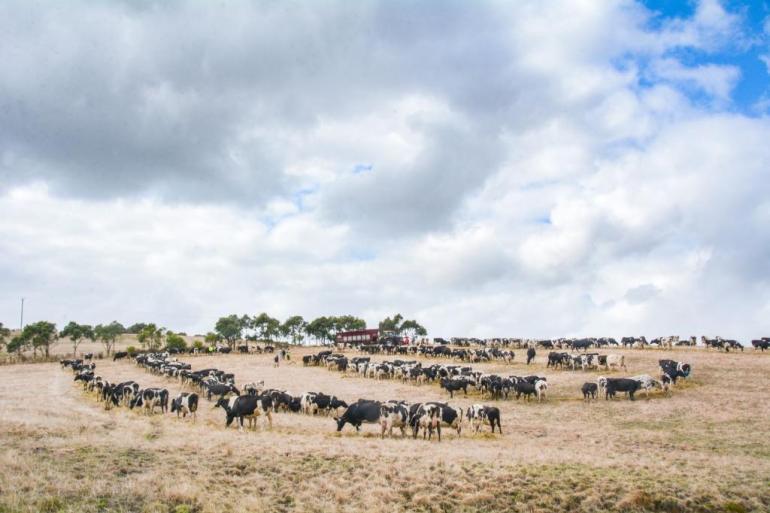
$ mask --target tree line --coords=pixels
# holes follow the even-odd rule
[[[83,341],[99,342],[103,345],[108,356],[114,352],[115,346],[122,334],[134,334],[142,349],[152,350],[167,349],[186,350],[185,332],[176,333],[153,323],[134,323],[127,328],[118,321],[94,326],[71,321],[61,331],[57,331],[56,325],[45,320],[26,325],[20,333],[11,337],[11,331],[0,324],[0,348],[4,347],[8,353],[21,353],[31,350],[35,357],[39,353],[48,358],[51,347],[61,338],[68,338],[75,355]],[[350,315],[318,317],[309,322],[299,315],[288,317],[283,322],[263,312],[254,316],[232,314],[218,319],[213,330],[206,334],[203,341],[196,341],[192,344],[200,349],[225,344],[232,348],[241,341],[262,341],[270,343],[281,340],[293,344],[300,344],[309,339],[319,343],[333,343],[340,332],[366,329],[366,323],[363,319]],[[427,336],[427,330],[415,320],[406,320],[400,313],[382,320],[379,324],[380,331],[385,334],[410,337]]]

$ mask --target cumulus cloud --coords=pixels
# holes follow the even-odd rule
[[[9,2],[0,6],[0,273],[0,319],[11,324],[20,296],[30,297],[28,315],[60,322],[153,321],[186,331],[207,331],[221,314],[268,311],[277,316],[354,313],[373,323],[398,311],[423,321],[434,335],[527,336],[718,333],[744,337],[760,335],[770,304],[770,232],[768,119],[743,115],[733,106],[733,90],[744,78],[736,64],[686,61],[687,50],[707,53],[744,44],[743,18],[714,0],[702,0],[691,17],[664,19],[635,2],[569,2],[554,0],[506,4],[350,2],[296,5],[269,2],[68,4]]]

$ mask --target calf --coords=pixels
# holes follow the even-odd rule
[[[502,434],[500,420],[500,408],[487,406],[479,404],[475,404],[467,410],[466,415],[467,418],[473,427],[475,433],[478,433],[481,427],[485,421],[488,421],[491,427],[492,433],[495,433],[495,426],[496,424],[500,434]]]
[[[581,390],[583,395],[584,401],[589,401],[592,399],[596,400],[597,398],[598,387],[596,383],[587,382],[582,385]]]
[[[180,414],[186,418],[187,414],[190,414],[193,422],[196,422],[196,415],[199,397],[197,393],[182,393],[171,401],[171,413],[176,412],[178,419]]]

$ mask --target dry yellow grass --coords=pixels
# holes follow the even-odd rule
[[[501,401],[503,436],[446,433],[441,443],[399,438],[380,440],[376,426],[364,426],[360,435],[348,426],[338,435],[332,418],[277,413],[273,428],[241,433],[224,429],[223,413],[204,400],[196,425],[170,415],[149,417],[120,408],[106,411],[72,379],[72,373],[52,363],[0,367],[0,512],[77,511],[95,512],[348,511],[386,512],[415,511],[770,511],[770,407],[767,401],[770,355],[708,353],[701,350],[625,351],[630,374],[657,373],[657,360],[668,356],[694,364],[693,377],[667,398],[655,393],[650,400],[583,403],[578,387],[603,372],[546,371],[542,353],[536,365],[474,365],[486,371],[510,374],[536,373],[548,375],[550,396],[547,404]],[[352,400],[359,398],[422,400],[447,399],[447,394],[434,385],[420,387],[389,381],[374,381],[294,364],[273,368],[269,355],[182,357],[196,368],[212,366],[234,372],[240,383],[264,378],[266,385],[294,392],[321,391]],[[97,372],[109,380],[134,379],[146,386],[163,385],[174,395],[182,389],[177,382],[150,374],[128,362],[98,361]],[[480,400],[477,395],[451,401],[464,407]]]

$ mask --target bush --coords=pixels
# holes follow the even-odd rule
[[[187,346],[186,341],[180,336],[172,333],[167,335],[166,342],[166,349],[168,350],[175,349],[181,351],[186,350]]]
[[[133,346],[128,346],[128,349],[127,347],[126,351],[130,356],[133,356],[137,351],[135,347]]]

